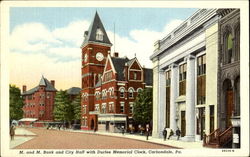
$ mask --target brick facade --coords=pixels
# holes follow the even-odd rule
[[[82,47],[82,92],[81,90],[82,98],[81,102],[82,108],[81,130],[94,130],[105,131],[118,132],[122,125],[126,129],[128,124],[128,120],[132,118],[133,104],[138,93],[138,91],[144,89],[148,85],[152,85],[152,70],[148,69],[142,68],[137,58],[129,59],[126,57],[121,58],[117,52],[116,52],[112,58],[110,51],[112,45],[109,40],[105,30],[97,13],[88,31],[85,32],[85,38]],[[97,29],[102,32],[103,35],[100,40],[98,39]]]

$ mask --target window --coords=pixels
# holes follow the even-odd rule
[[[232,53],[233,43],[233,38],[231,33],[229,33],[227,39],[227,57],[228,55],[227,59],[227,63],[231,63],[232,61],[233,56],[232,55],[233,51]]]
[[[96,35],[96,40],[101,41],[103,41],[103,37],[104,35],[101,29],[99,28],[97,28]]]
[[[87,105],[83,105],[83,114],[86,114],[87,109]]]
[[[120,98],[124,98],[124,94],[125,90],[124,88],[120,88],[119,92],[120,90]]]
[[[123,113],[124,113],[124,102],[120,102],[120,112]]]
[[[197,65],[197,105],[201,104],[205,104],[206,98],[206,55],[203,55],[197,58],[197,62],[198,60]]]
[[[210,107],[209,105],[210,111],[210,133],[214,131],[214,107],[212,104]]]
[[[132,115],[133,111],[133,102],[130,102],[129,105],[130,105],[129,109],[129,113],[131,113]]]
[[[95,104],[95,111],[99,111],[98,112],[100,111],[99,104]]]
[[[133,98],[133,92],[134,92],[133,88],[129,88],[128,92],[129,90],[129,98]]]
[[[179,95],[185,95],[186,93],[186,69],[187,71],[186,67],[187,69],[187,65],[186,63],[179,66]]]
[[[137,91],[139,93],[143,91],[142,88],[138,88]]]
[[[168,129],[170,126],[170,93],[171,77],[171,70],[170,70],[166,72],[166,123],[165,125]]]
[[[240,59],[240,30],[239,26],[238,26],[235,31],[235,61],[241,60]]]
[[[106,103],[105,103],[103,104],[102,105],[102,113],[106,113]]]
[[[170,70],[166,72],[166,85],[167,87],[170,86],[171,82],[171,71]]]
[[[137,80],[137,72],[134,72],[134,80]]]
[[[112,102],[110,103],[109,104],[109,112],[112,113],[114,112],[114,103]]]

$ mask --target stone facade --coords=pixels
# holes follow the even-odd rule
[[[216,12],[217,9],[200,9],[164,38],[156,42],[154,54],[150,57],[153,62],[154,77],[153,88],[154,93],[153,102],[153,122],[153,137],[162,137],[162,131],[166,126],[169,131],[171,129],[175,132],[178,127],[181,131],[182,140],[189,141],[201,141],[204,133],[210,133],[217,126],[215,117],[218,115],[213,111],[217,108],[217,102],[216,98],[210,99],[217,91],[217,64],[213,64],[217,61],[217,50],[218,16]],[[169,88],[170,94],[165,91]],[[209,115],[210,109],[213,110]],[[213,82],[209,82],[211,78]],[[211,131],[209,127],[213,128]]]

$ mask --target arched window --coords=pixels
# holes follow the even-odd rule
[[[240,59],[240,27],[238,26],[235,30],[235,61],[241,60]]]
[[[232,50],[233,48],[233,38],[231,33],[229,33],[226,39],[227,43],[226,51],[227,55],[227,58],[226,63],[231,63],[232,62],[233,54]]]
[[[103,37],[104,35],[101,29],[99,28],[97,28],[96,35],[96,40],[103,41]]]
[[[142,92],[142,88],[138,88],[137,91],[138,93]]]
[[[128,91],[129,93],[129,98],[133,98],[134,89],[132,87],[131,88],[130,87]]]
[[[124,87],[121,87],[119,90],[120,94],[120,98],[124,98],[125,91]]]

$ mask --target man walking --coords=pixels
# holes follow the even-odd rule
[[[170,137],[174,135],[174,133],[172,129],[171,128],[170,133],[168,139],[170,139]]]
[[[164,141],[166,141],[167,133],[166,126],[163,131],[163,135]]]
[[[181,133],[181,132],[177,126],[176,135],[177,135],[177,139],[178,141]]]

